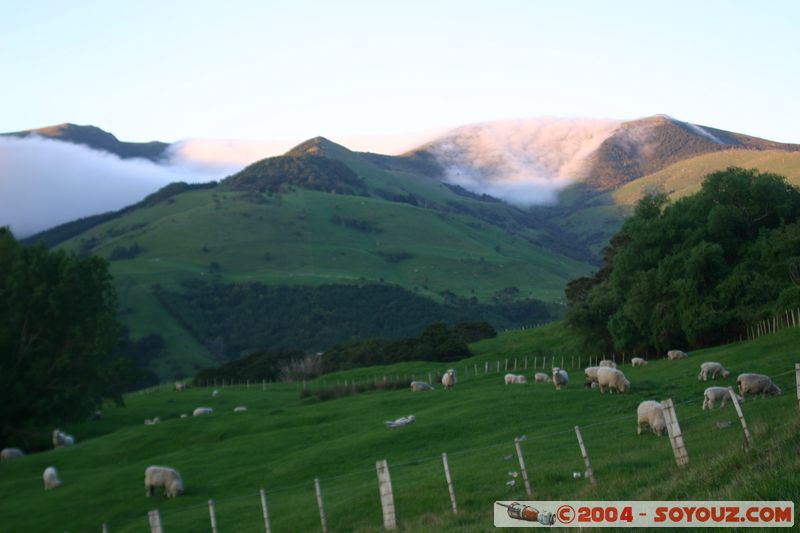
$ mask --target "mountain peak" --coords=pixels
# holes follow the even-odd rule
[[[322,136],[316,136],[297,145],[283,155],[297,157],[305,155],[311,155],[327,157],[333,157],[344,152],[349,153],[349,149],[330,140]]]

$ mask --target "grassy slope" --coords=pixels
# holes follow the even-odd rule
[[[800,153],[771,150],[766,151],[744,150],[733,150],[707,154],[683,160],[660,171],[640,178],[623,186],[613,193],[613,200],[618,204],[633,205],[647,190],[660,189],[667,193],[674,199],[698,192],[703,177],[710,173],[732,166],[747,168],[756,168],[762,172],[773,172],[787,177],[790,183],[800,186]]]
[[[684,361],[655,361],[645,368],[623,368],[633,384],[632,394],[610,396],[581,387],[580,370],[574,371],[571,386],[558,393],[549,385],[504,386],[501,374],[462,375],[455,391],[414,394],[407,391],[372,392],[322,403],[298,400],[296,385],[282,384],[225,389],[215,400],[207,389],[130,396],[127,408],[108,408],[105,420],[64,427],[80,440],[73,448],[40,453],[0,465],[0,516],[7,531],[95,531],[103,521],[115,532],[143,530],[148,509],[159,508],[167,531],[196,531],[208,528],[207,498],[215,498],[221,531],[260,531],[257,489],[267,488],[274,531],[311,531],[319,528],[312,479],[320,477],[330,526],[333,531],[381,531],[374,460],[388,458],[401,528],[408,531],[452,529],[491,531],[492,500],[524,498],[524,490],[507,487],[508,472],[518,469],[516,461],[504,459],[513,449],[513,437],[526,434],[523,446],[536,499],[791,499],[800,493],[800,480],[789,474],[800,468],[797,409],[793,370],[800,328],[756,340],[693,353]],[[743,405],[757,448],[747,456],[740,448],[742,437],[739,427],[713,430],[715,420],[736,420],[732,407],[712,412],[700,411],[703,384],[695,380],[700,361],[719,360],[733,372],[756,371],[771,374],[784,391],[784,396],[747,402]],[[635,433],[635,409],[640,400],[674,398],[692,464],[678,472],[667,439]],[[475,346],[476,357],[457,366],[551,350],[568,354],[571,339],[563,327],[549,327],[507,334]],[[168,464],[182,471],[187,491],[171,502],[160,496],[150,501],[143,497],[142,472],[148,464]],[[572,429],[580,423],[598,480],[596,488],[572,477],[572,472],[584,470]],[[439,455],[448,451],[461,515],[451,518]],[[50,464],[58,467],[65,485],[55,491],[43,492],[40,473]],[[372,374],[435,371],[445,366],[408,363],[392,369],[373,369]],[[418,422],[401,430],[386,430],[381,421],[414,413]],[[218,411],[208,418],[176,418],[200,404],[214,406]],[[142,419],[158,415],[165,421],[155,426],[142,426]],[[233,406],[247,404],[250,412],[233,415]],[[370,375],[363,369],[337,378]]]
[[[360,278],[377,281],[381,279],[436,298],[445,289],[466,297],[488,298],[495,291],[511,286],[519,287],[524,294],[551,301],[561,298],[566,280],[588,273],[588,266],[534,245],[466,215],[448,214],[380,199],[327,194],[302,189],[262,204],[244,200],[239,193],[216,190],[201,190],[180,194],[173,202],[136,210],[92,229],[61,246],[76,249],[81,239],[97,238],[94,252],[107,258],[115,247],[137,243],[145,250],[135,259],[111,262],[111,269],[125,312],[124,319],[136,337],[155,331],[165,336],[167,357],[156,368],[162,375],[185,374],[212,361],[206,351],[160,307],[150,291],[153,283],[172,287],[185,278],[208,276],[211,262],[219,263],[224,282],[258,281],[270,284],[352,283]],[[332,217],[370,221],[382,231],[370,234],[330,222]],[[413,258],[397,263],[389,262],[377,253],[392,253],[409,252]]]

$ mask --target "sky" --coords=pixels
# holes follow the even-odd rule
[[[236,1],[10,1],[4,2],[0,22],[0,131],[13,131],[66,122],[97,125],[125,140],[260,139],[292,143],[321,134],[355,148],[397,153],[427,136],[459,125],[499,119],[534,117],[570,117],[626,119],[665,113],[685,121],[800,144],[800,106],[797,102],[800,73],[794,58],[800,47],[800,3],[792,1],[672,1],[668,2],[586,1],[420,1],[386,2]]]

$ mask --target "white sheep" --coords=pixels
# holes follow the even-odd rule
[[[669,360],[674,360],[683,359],[688,357],[688,354],[680,350],[671,350],[667,352],[667,356]]]
[[[527,378],[525,375],[519,374],[521,375],[516,375],[515,383],[518,384],[527,384]]]
[[[447,370],[447,371],[443,376],[441,382],[444,387],[446,391],[454,387],[457,382],[456,371],[452,368]]]
[[[590,383],[597,383],[597,372],[600,367],[598,366],[591,366],[586,368],[585,369],[586,386],[588,387]]]
[[[23,451],[17,448],[4,448],[0,453],[0,461],[3,461],[21,457],[25,455]]]
[[[614,389],[619,393],[629,392],[630,388],[630,383],[625,376],[623,372],[615,368],[602,367],[598,369],[597,376],[597,381],[601,393],[604,393],[604,387],[609,389],[610,394]]]
[[[212,391],[212,397],[216,398],[217,397],[218,397],[220,393],[219,390],[216,389]]]
[[[561,387],[567,385],[569,378],[568,373],[564,370],[558,367],[554,367],[552,371],[552,380],[556,390],[561,390]]]
[[[534,381],[538,383],[549,383],[551,380],[550,376],[549,376],[545,373],[541,372],[537,372],[534,376]]]
[[[663,435],[666,429],[666,422],[663,413],[663,408],[660,402],[651,400],[647,400],[640,403],[637,409],[637,434],[641,435],[644,426],[649,426],[652,432],[659,436]]]
[[[781,389],[773,382],[769,376],[761,374],[751,373],[740,374],[737,378],[737,384],[739,388],[739,392],[741,396],[752,395],[770,395],[774,396],[782,393]]]
[[[415,415],[410,415],[406,417],[401,417],[393,421],[385,421],[384,423],[386,427],[391,429],[403,427],[415,423]]]
[[[58,473],[55,467],[52,466],[48,466],[43,473],[44,488],[47,490],[53,489],[59,487],[62,483],[58,476]]]
[[[152,419],[145,419],[144,421],[144,425],[154,425],[159,423],[160,422],[160,418],[159,417],[155,417]]]
[[[599,367],[616,368],[617,368],[617,365],[613,360],[603,359],[598,364]]]
[[[698,381],[707,381],[709,376],[714,380],[718,374],[727,379],[730,375],[730,372],[717,362],[703,362],[700,366],[700,372],[698,376]]]
[[[54,429],[52,435],[52,441],[55,449],[72,445],[76,442],[74,436],[67,434],[63,432],[59,429]]]
[[[434,387],[426,382],[420,381],[412,381],[410,385],[412,392],[421,392],[434,390]]]
[[[640,366],[644,366],[648,364],[648,361],[643,358],[639,357],[635,357],[631,359],[631,363],[633,367]]]
[[[188,418],[189,415],[185,413],[182,413],[180,416],[180,418]]]
[[[184,391],[186,388],[186,384],[185,384],[181,382],[175,382],[174,385],[174,390],[177,391]]]
[[[233,409],[233,411],[234,413],[245,412],[249,409],[245,406],[238,406]]]
[[[506,385],[509,384],[523,384],[527,383],[527,377],[523,375],[510,374],[506,374],[504,380]]]
[[[168,498],[174,498],[184,492],[184,485],[181,477],[177,470],[169,467],[155,466],[149,466],[145,471],[145,493],[147,497],[153,496],[155,487],[163,487],[165,493]]]
[[[197,407],[193,412],[193,416],[195,416],[208,415],[213,413],[213,408],[205,407]]]
[[[703,400],[702,410],[713,409],[716,401],[721,401],[720,408],[724,408],[727,403],[730,399],[730,393],[728,388],[724,387],[715,386],[706,388],[704,392],[704,402]],[[740,402],[744,402],[744,398],[740,395],[736,393],[737,400]]]

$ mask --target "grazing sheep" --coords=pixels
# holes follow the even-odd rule
[[[773,396],[782,394],[781,389],[773,382],[769,376],[761,374],[751,373],[740,374],[737,378],[737,384],[739,388],[739,392],[741,396],[752,395],[769,395]]]
[[[457,382],[456,371],[452,368],[447,370],[447,371],[442,378],[442,384],[446,390],[452,389]]]
[[[153,496],[155,487],[163,487],[165,493],[168,498],[174,498],[184,492],[184,487],[182,479],[179,473],[173,468],[157,466],[149,466],[145,471],[145,493],[147,497]]]
[[[185,413],[184,413],[180,415],[180,418],[188,418],[189,415]]]
[[[67,434],[63,432],[59,429],[54,429],[52,436],[52,441],[55,449],[72,445],[76,442],[74,436]]]
[[[648,361],[640,357],[635,357],[631,359],[631,363],[633,367],[640,366],[644,366],[648,364]]]
[[[698,381],[707,381],[709,376],[714,380],[719,373],[723,378],[727,378],[730,376],[730,372],[717,362],[705,362],[700,365],[700,372],[698,376]]]
[[[154,425],[159,423],[160,422],[160,418],[159,417],[155,417],[152,419],[145,419],[144,421],[144,425]]]
[[[516,375],[516,378],[515,383],[518,384],[527,384],[527,377],[524,375],[519,374],[521,375]]]
[[[538,383],[549,383],[551,380],[550,376],[542,372],[537,372],[534,376],[534,381]]]
[[[413,414],[408,416],[399,418],[393,421],[385,421],[384,423],[387,428],[398,428],[406,426],[415,423],[415,417]]]
[[[25,455],[23,451],[17,448],[4,448],[0,453],[0,461],[4,461],[24,456]]]
[[[589,383],[593,382],[597,383],[597,372],[600,367],[598,366],[590,366],[585,369],[585,373],[586,381]]]
[[[611,394],[614,389],[619,393],[629,392],[630,388],[630,383],[625,376],[623,372],[615,368],[610,368],[602,367],[598,369],[597,376],[597,380],[601,394],[604,392],[604,387],[608,388],[608,389]]]
[[[213,413],[213,409],[212,408],[204,407],[197,407],[193,412],[193,416],[195,416],[208,415]]]
[[[504,379],[506,384],[523,384],[527,383],[527,377],[523,375],[510,374],[506,374]]]
[[[434,390],[433,386],[425,382],[421,381],[412,381],[410,385],[412,392],[421,392]]]
[[[174,390],[177,391],[184,391],[186,388],[186,384],[179,382],[175,382],[174,385]]]
[[[215,389],[212,393],[212,397],[216,398],[217,397],[218,397],[220,393],[219,390]]]
[[[233,409],[233,411],[234,413],[245,412],[248,410],[246,406],[238,406]]]
[[[663,409],[660,402],[651,400],[647,400],[640,403],[637,409],[637,434],[641,435],[644,426],[649,426],[652,432],[659,436],[663,435],[666,429],[666,422],[663,413]]]
[[[598,364],[599,367],[616,368],[617,368],[617,364],[613,361],[612,360],[604,359],[605,360],[601,360]]]
[[[702,407],[702,410],[713,409],[716,401],[721,401],[720,408],[724,408],[730,398],[729,388],[723,387],[715,386],[706,388],[704,392],[704,399]],[[736,396],[738,401],[744,402],[744,398],[738,394]]]
[[[556,390],[561,390],[561,387],[567,385],[569,378],[568,373],[564,370],[558,367],[553,368],[552,380]]]
[[[674,360],[683,359],[688,357],[688,354],[680,350],[670,350],[667,354],[669,360]]]
[[[59,478],[56,468],[51,465],[44,470],[43,475],[44,486],[45,490],[53,489],[59,487],[62,483]]]

